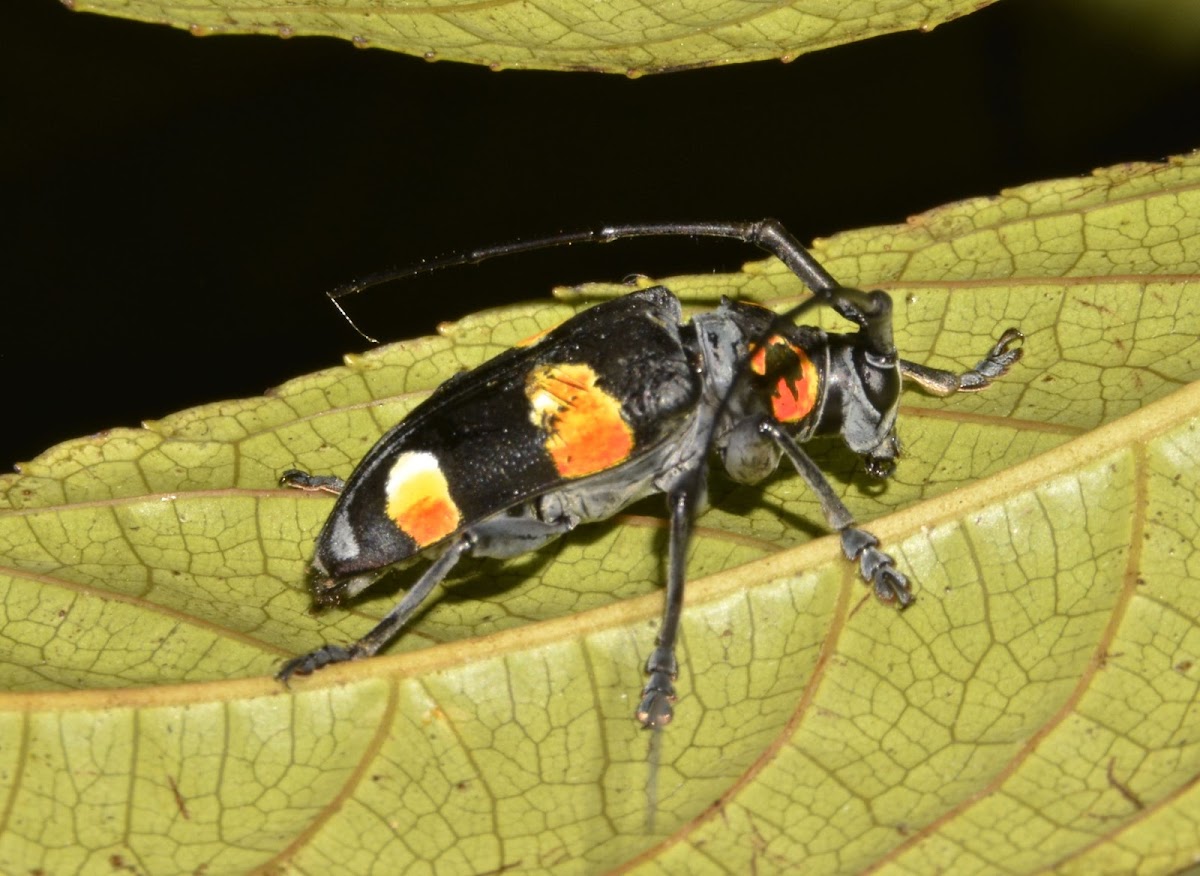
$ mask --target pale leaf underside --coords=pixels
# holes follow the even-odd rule
[[[814,448],[849,504],[880,536],[915,583],[918,602],[902,615],[872,600],[821,528],[814,504],[792,476],[754,490],[716,478],[691,560],[676,721],[662,735],[654,801],[646,797],[649,741],[631,716],[661,605],[662,506],[654,501],[611,523],[586,528],[535,556],[468,567],[385,657],[328,669],[285,690],[269,677],[284,656],[363,634],[411,578],[402,572],[348,608],[310,615],[303,570],[330,499],[277,488],[279,472],[291,466],[346,475],[378,435],[443,379],[568,316],[575,304],[548,302],[476,315],[435,338],[391,345],[286,384],[267,397],[220,403],[58,446],[0,481],[0,683],[0,871],[63,873],[130,865],[144,871],[365,873],[378,864],[398,873],[424,862],[439,872],[598,871],[628,864],[648,872],[768,872],[803,861],[804,873],[1057,872],[1175,872],[1200,850],[1200,561],[1196,485],[1200,464],[1200,157],[1123,167],[939,208],[900,227],[868,229],[817,242],[816,254],[841,281],[894,292],[899,345],[911,359],[946,368],[971,366],[1007,325],[1026,331],[1026,359],[987,393],[939,399],[908,393],[900,427],[907,454],[894,481],[874,494],[836,447]],[[760,261],[738,274],[667,280],[690,303],[733,293],[783,306],[801,292],[779,265]]]

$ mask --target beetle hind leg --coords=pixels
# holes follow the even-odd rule
[[[349,646],[326,645],[286,662],[276,674],[276,678],[286,684],[293,675],[307,675],[331,664],[356,660],[372,656],[396,636],[436,586],[443,581],[457,563],[474,545],[474,537],[468,533],[463,533],[450,543],[443,553],[429,566],[400,602],[367,634]]]

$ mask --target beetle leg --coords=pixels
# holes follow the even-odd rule
[[[474,538],[468,533],[463,533],[449,545],[441,556],[431,564],[399,603],[368,633],[350,646],[327,645],[286,662],[275,677],[286,684],[293,675],[308,675],[327,665],[370,657],[376,653],[400,631],[435,587],[445,578],[457,563],[474,546]]]
[[[1021,358],[1023,351],[1020,346],[1012,347],[1025,339],[1023,335],[1017,328],[1008,328],[986,356],[973,369],[961,374],[946,370],[932,368],[903,360],[899,364],[903,377],[916,383],[931,394],[938,396],[947,396],[957,392],[970,392],[982,390],[989,386],[991,381],[1005,374],[1010,367]]]
[[[678,676],[678,665],[675,650],[683,602],[687,551],[690,540],[696,490],[686,486],[671,493],[669,499],[671,522],[668,559],[666,606],[655,648],[646,664],[646,671],[649,675],[636,715],[646,729],[660,728],[669,723],[673,716],[672,703],[677,699],[673,681]]]
[[[306,491],[323,491],[338,495],[344,490],[345,482],[339,477],[328,475],[315,475],[296,469],[288,469],[280,476],[280,485]]]
[[[840,534],[844,553],[849,560],[858,562],[861,577],[872,586],[877,597],[882,601],[889,602],[895,599],[901,608],[906,607],[914,600],[908,580],[896,567],[893,558],[878,548],[879,541],[870,533],[857,527],[853,516],[835,493],[819,467],[808,457],[783,427],[769,418],[764,418],[759,427],[761,433],[775,441],[816,495],[829,526]]]

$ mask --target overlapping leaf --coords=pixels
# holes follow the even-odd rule
[[[291,465],[346,474],[377,436],[444,378],[565,317],[575,304],[548,303],[478,315],[433,338],[382,348],[253,400],[222,403],[56,447],[0,483],[1,740],[0,871],[66,873],[128,866],[143,872],[573,872],[629,867],[650,872],[764,872],[803,862],[805,873],[1039,871],[1172,873],[1200,851],[1200,587],[1196,480],[1200,465],[1200,157],[1125,167],[941,208],[899,227],[852,232],[820,243],[816,252],[840,280],[894,291],[899,344],[910,358],[940,366],[970,366],[1008,324],[1026,331],[1026,360],[987,393],[941,400],[908,394],[901,429],[908,456],[886,491],[869,493],[836,447],[815,448],[853,509],[873,526],[917,584],[918,604],[902,615],[869,599],[830,539],[817,539],[819,514],[794,479],[782,476],[756,491],[717,479],[692,558],[677,720],[659,739],[656,771],[631,712],[659,612],[663,534],[656,503],[515,562],[472,565],[385,658],[328,669],[286,691],[268,677],[283,656],[363,633],[409,577],[347,609],[309,615],[303,566],[330,500],[276,488],[278,473]],[[737,275],[678,278],[669,285],[691,303],[734,293],[784,305],[801,291],[779,265],[764,261]]]
[[[628,0],[600,3],[572,0],[464,2],[448,3],[389,0],[319,0],[267,3],[226,0],[186,3],[175,0],[63,0],[71,8],[186,28],[196,35],[254,33],[334,36],[353,41],[356,46],[388,48],[434,60],[464,61],[493,67],[618,72],[629,75],[776,58],[788,60],[810,51],[901,30],[927,29],[990,4],[991,0],[866,0],[852,3],[808,0],[766,4],[735,0]]]

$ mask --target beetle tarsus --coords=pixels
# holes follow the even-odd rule
[[[296,469],[288,469],[281,475],[279,481],[281,486],[312,492],[321,491],[339,495],[344,491],[345,483],[341,478],[329,475],[316,475]]]
[[[286,685],[294,675],[309,675],[322,668],[332,664],[354,660],[358,655],[353,647],[348,648],[343,646],[327,644],[313,651],[287,661],[283,665],[274,677]]]
[[[642,724],[644,729],[659,729],[670,723],[673,717],[672,703],[676,700],[673,687],[668,684],[669,690],[650,689],[648,685],[637,712],[638,719]]]
[[[901,611],[916,601],[906,577],[893,566],[888,555],[871,548],[872,552],[888,559],[888,565],[881,566],[877,571],[873,581],[873,586],[876,597],[883,602],[890,602],[895,601]]]
[[[637,717],[646,729],[661,728],[670,722],[673,716],[672,705],[677,698],[673,683],[678,674],[678,664],[672,651],[659,645],[648,660],[646,670],[650,676],[643,689],[642,698],[637,711]]]
[[[961,375],[958,382],[958,392],[972,392],[984,389],[990,385],[991,381],[1005,374],[1011,366],[1021,358],[1023,351],[1019,345],[1024,339],[1024,334],[1015,328],[1009,328],[1003,334],[984,359],[979,362],[972,370]]]
[[[848,559],[859,562],[860,576],[873,587],[876,597],[885,602],[896,601],[900,608],[905,608],[915,600],[908,580],[896,567],[892,557],[879,549],[878,539],[870,533],[855,527],[846,527],[841,533],[843,551]]]
[[[972,369],[963,373],[933,368],[904,360],[899,362],[901,372],[905,379],[912,381],[934,395],[944,397],[960,392],[977,392],[990,386],[993,381],[1006,373],[1010,367],[1022,358],[1023,350],[1019,345],[1025,337],[1017,328],[1009,328],[1004,332],[985,357]]]

